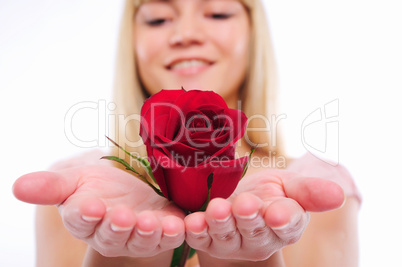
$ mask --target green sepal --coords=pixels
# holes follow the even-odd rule
[[[252,155],[256,148],[257,148],[258,144],[256,145],[251,149],[248,160],[247,161],[243,170],[243,171],[242,175],[240,179],[244,177],[248,169],[249,163],[251,159]]]
[[[205,211],[210,201],[211,190],[213,181],[213,173],[210,173],[207,179],[207,182],[208,194],[207,198],[203,205],[200,209],[199,211]]]

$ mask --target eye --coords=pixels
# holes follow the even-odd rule
[[[162,18],[159,18],[155,19],[147,20],[146,23],[147,24],[150,26],[159,26],[167,22],[169,20]]]
[[[226,13],[213,13],[207,16],[213,19],[223,20],[226,19],[230,18],[233,15]]]

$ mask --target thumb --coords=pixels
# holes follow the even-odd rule
[[[306,211],[319,212],[332,210],[341,207],[345,200],[345,195],[343,190],[337,183],[324,179],[312,177],[307,177],[293,176],[294,175],[283,178],[283,184],[286,195],[291,198],[297,201]]]
[[[56,205],[65,201],[76,189],[78,180],[74,178],[74,175],[67,177],[57,172],[41,171],[27,174],[22,176],[16,180],[13,186],[13,193],[16,198],[22,201],[33,204],[48,205]]]

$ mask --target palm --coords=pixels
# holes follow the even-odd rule
[[[279,174],[279,171],[263,171],[258,173],[244,177],[239,183],[235,191],[229,199],[233,200],[240,194],[246,192],[250,193],[258,197],[265,202],[272,201],[272,198],[282,197],[286,197],[286,193],[284,192],[284,188],[282,178]]]
[[[17,197],[24,201],[39,204],[54,204],[58,207],[65,226],[73,236],[84,241],[96,250],[105,256],[152,256],[179,246],[184,240],[183,212],[164,198],[159,196],[147,185],[133,176],[121,170],[110,166],[95,165],[64,169],[56,173],[42,172],[29,174],[19,179],[15,185],[15,192]],[[22,192],[24,188],[30,188],[30,190]]]
[[[93,198],[97,198],[103,202],[108,209],[122,204],[136,211],[140,211],[150,209],[158,210],[166,206],[168,201],[164,198],[160,197],[148,186],[134,176],[124,172],[122,172],[114,168],[97,166],[95,167],[86,167],[87,174],[79,179],[76,190],[66,201],[64,205],[68,204],[69,201],[73,201],[78,199]]]
[[[284,246],[296,242],[301,236],[308,222],[309,218],[307,211],[323,211],[338,207],[343,202],[343,193],[339,186],[331,182],[317,178],[311,178],[302,177],[294,173],[276,170],[265,170],[245,177],[240,182],[232,196],[226,200],[220,199],[215,199],[211,201],[209,206],[205,213],[199,213],[191,215],[186,218],[187,242],[195,248],[206,253],[200,254],[208,258],[208,254],[218,258],[245,260],[264,260]]]

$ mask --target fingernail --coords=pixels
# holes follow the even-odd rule
[[[271,229],[275,231],[276,230],[282,230],[287,228],[290,224],[291,223],[288,223],[281,226],[277,227],[271,227]]]
[[[239,217],[241,219],[246,219],[251,220],[257,217],[259,212],[258,211],[250,215],[240,215],[236,216]]]
[[[231,217],[231,214],[229,214],[226,218],[220,219],[215,219],[216,222],[221,223],[227,222]]]
[[[117,232],[128,231],[132,229],[132,227],[124,227],[118,226],[112,223],[111,222],[110,226],[113,231]]]
[[[177,233],[171,234],[163,233],[164,236],[169,237],[176,237],[180,234]]]
[[[200,232],[198,232],[190,231],[192,235],[197,236],[205,235],[207,232],[207,228],[205,228]]]
[[[81,216],[84,221],[91,222],[95,222],[100,220],[103,219],[99,217],[95,217],[83,215]]]
[[[271,227],[272,230],[282,230],[288,228],[291,224],[293,228],[300,220],[301,219],[301,215],[300,214],[296,214],[294,215],[290,218],[289,222],[283,225],[276,227]]]
[[[346,194],[344,194],[344,198],[343,202],[339,208],[339,209],[343,207],[345,204],[347,200],[347,198]]]
[[[137,228],[137,231],[140,235],[147,236],[151,235],[155,232],[153,230],[149,231],[144,231]]]

